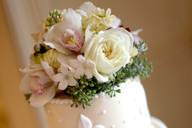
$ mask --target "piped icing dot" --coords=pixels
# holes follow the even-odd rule
[[[108,112],[106,110],[102,110],[101,113],[101,115],[104,115]]]
[[[96,93],[95,98],[96,99],[100,98],[99,97]]]

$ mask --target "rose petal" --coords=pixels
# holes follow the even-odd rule
[[[56,87],[52,86],[48,88],[47,89],[42,95],[38,95],[32,94],[32,95],[29,100],[31,105],[35,107],[41,107],[47,103],[54,97],[56,92],[55,93],[55,88]]]
[[[93,71],[94,75],[98,81],[99,82],[104,83],[102,82],[106,82],[110,79],[108,77],[103,75],[99,74],[96,68],[96,67],[95,65]]]

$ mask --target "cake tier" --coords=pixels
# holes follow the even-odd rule
[[[72,101],[67,99],[63,100],[59,99],[55,99],[53,100],[45,106],[45,109],[47,116],[49,128],[153,128],[150,115],[148,110],[145,93],[143,87],[138,78],[136,79],[129,79],[124,83],[121,84],[121,93],[117,94],[117,96],[112,98],[104,94],[100,94],[96,96],[91,105],[92,106],[88,106],[84,109],[81,107],[71,107]],[[91,126],[88,127],[82,126],[86,124]],[[93,126],[89,125],[92,124]]]

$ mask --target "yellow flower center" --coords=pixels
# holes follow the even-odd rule
[[[112,50],[113,52],[111,45],[110,46],[109,42],[106,42],[103,49],[103,52],[108,59],[112,59],[112,55],[111,57],[112,54]]]
[[[72,45],[76,44],[76,41],[74,37],[70,37],[69,40],[68,39],[66,43],[70,45]]]

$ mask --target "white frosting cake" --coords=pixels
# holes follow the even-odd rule
[[[111,98],[109,96],[102,94],[96,96],[91,106],[87,106],[84,110],[82,107],[75,108],[77,107],[71,107],[72,101],[68,100],[54,99],[44,107],[47,114],[49,128],[156,128],[152,124],[150,115],[147,104],[146,99],[145,93],[143,87],[138,79],[133,80],[128,80],[124,83],[121,84],[121,88],[122,92],[115,97]],[[82,126],[86,124],[88,126]]]
[[[145,42],[139,35],[140,30],[132,31],[128,26],[124,26],[120,19],[112,13],[111,9],[103,9],[90,2],[85,2],[77,9],[70,8],[62,10],[55,9],[49,12],[48,18],[44,21],[42,31],[33,35],[35,43],[34,50],[30,58],[30,64],[21,71],[25,74],[23,78],[20,86],[30,104],[35,107],[40,107],[45,106],[49,128],[166,128],[161,122],[155,118],[151,118],[147,105],[145,93],[139,78],[147,78],[152,70],[152,64],[146,59],[145,54],[147,50],[147,46]],[[73,104],[78,107],[71,106]]]

